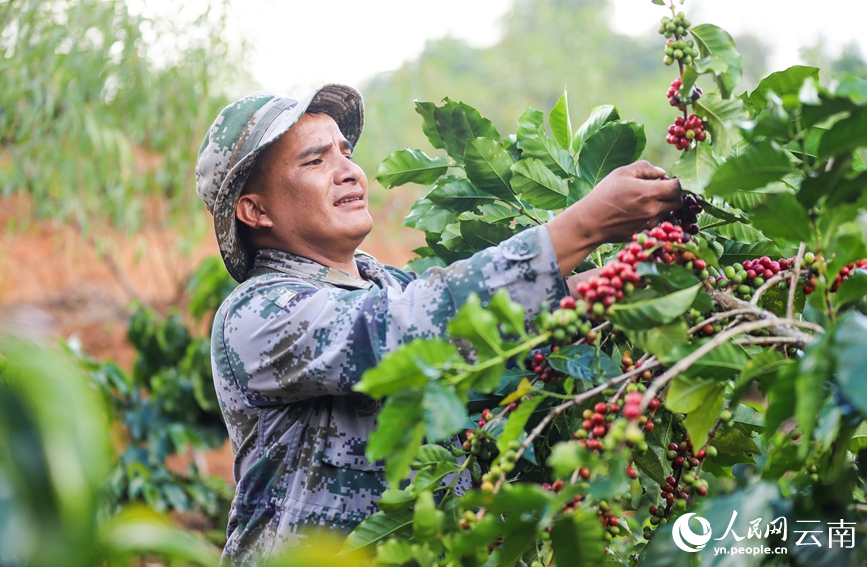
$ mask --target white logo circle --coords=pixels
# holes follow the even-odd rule
[[[712,536],[711,528],[709,522],[702,517],[697,516],[693,513],[688,513],[678,518],[673,525],[672,535],[675,545],[682,550],[689,552],[697,552],[703,549]],[[689,519],[694,516],[701,526],[703,531],[701,535],[694,533],[690,528],[688,523]]]

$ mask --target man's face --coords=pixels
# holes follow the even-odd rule
[[[262,206],[271,223],[267,235],[269,245],[310,258],[310,252],[325,253],[329,250],[355,249],[372,229],[373,221],[368,210],[367,179],[362,169],[351,160],[352,146],[343,136],[334,120],[326,114],[305,114],[288,132],[278,139],[262,158],[262,174],[256,182],[256,192],[262,196]]]

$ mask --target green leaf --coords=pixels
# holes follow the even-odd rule
[[[744,244],[753,244],[761,242],[767,242],[768,240],[764,234],[750,225],[739,222],[736,222],[715,227],[714,230],[719,236]]]
[[[740,429],[729,427],[723,427],[714,438],[711,444],[718,449],[720,455],[714,459],[726,464],[753,462],[752,456],[761,453],[754,440]]]
[[[427,199],[423,198],[417,200],[414,204],[409,214],[404,220],[403,225],[410,228],[429,233],[441,233],[447,226],[455,221],[457,214],[435,204]]]
[[[360,523],[348,536],[341,551],[341,555],[346,555],[356,551],[369,550],[378,543],[400,535],[404,533],[408,533],[413,521],[413,512],[408,510],[396,512],[377,512]]]
[[[404,540],[390,539],[380,543],[376,549],[376,561],[380,564],[401,566],[412,560],[412,553],[410,543]]]
[[[677,347],[687,342],[687,325],[683,320],[679,319],[671,323],[644,330],[626,330],[627,335],[632,342],[643,351],[648,352],[661,359]]]
[[[432,538],[438,532],[438,515],[442,515],[442,511],[438,511],[431,491],[425,490],[420,493],[413,511],[413,538],[422,541]]]
[[[492,224],[479,220],[474,220],[470,221],[465,221],[460,223],[460,236],[469,244],[475,248],[480,250],[488,247],[495,246],[514,235],[515,231],[502,224]]]
[[[415,110],[422,118],[422,130],[434,148],[439,149],[446,149],[438,130],[435,116],[436,106],[434,102],[423,102],[415,101]]]
[[[730,150],[740,139],[740,134],[731,126],[748,117],[742,101],[737,98],[725,100],[715,93],[708,93],[694,103],[695,113],[706,121],[716,153],[720,155],[727,155]]]
[[[598,131],[603,125],[620,119],[619,111],[614,105],[603,105],[593,108],[589,117],[579,128],[574,135],[572,149],[574,153],[578,153],[587,139]]]
[[[407,183],[429,184],[433,183],[441,176],[445,174],[449,166],[448,160],[441,156],[430,158],[420,150],[405,149],[392,153],[381,162],[375,179],[388,189]]]
[[[799,427],[806,439],[811,439],[822,406],[827,395],[826,383],[831,381],[834,368],[833,360],[827,356],[829,338],[826,334],[816,343],[806,348],[804,357],[798,362],[798,371],[795,383],[795,391],[796,395],[795,412]]]
[[[379,365],[364,372],[361,381],[352,387],[354,391],[361,392],[377,399],[414,386],[424,386],[429,379],[437,377],[429,374],[431,368],[449,364],[450,361],[461,360],[459,352],[454,345],[441,339],[427,339],[419,338],[403,345],[395,351],[385,356]]]
[[[477,294],[473,293],[468,296],[466,301],[452,321],[448,325],[448,331],[451,338],[464,338],[470,341],[482,359],[502,354],[502,341],[497,326],[497,318],[490,312],[482,307],[480,299]]]
[[[825,158],[836,156],[841,156],[863,147],[867,146],[867,111],[861,111],[836,123],[822,136],[819,146],[819,158]]]
[[[845,97],[857,104],[863,106],[867,101],[867,80],[856,75],[845,73],[835,77],[836,87],[834,90],[834,94],[841,97]]]
[[[515,197],[510,185],[512,158],[501,143],[489,139],[482,138],[468,141],[464,157],[467,176],[476,187],[507,201],[514,201]]]
[[[456,149],[457,155],[463,155],[468,142],[476,138],[486,138],[499,142],[500,136],[497,130],[491,121],[481,116],[479,112],[474,108],[459,101],[451,116],[452,124],[452,130],[455,137]]]
[[[562,179],[558,177],[547,168],[542,161],[534,158],[526,158],[514,163],[511,167],[512,174],[511,181],[512,190],[520,194],[522,199],[534,207],[551,210],[564,208],[566,204],[566,197],[568,192]]]
[[[477,188],[468,179],[451,176],[439,178],[433,189],[424,197],[437,205],[451,211],[458,212],[471,211],[482,205],[492,203],[498,198],[493,195]]]
[[[614,304],[611,318],[612,322],[625,329],[642,330],[669,323],[688,310],[695,299],[701,285],[701,284],[675,292],[662,297],[643,300],[632,303]]]
[[[638,267],[637,273],[649,283],[651,288],[662,293],[668,293],[696,286],[700,282],[693,272],[680,265],[642,262]]]
[[[382,494],[379,500],[375,501],[376,505],[381,511],[388,512],[395,512],[410,508],[415,501],[415,497],[410,491],[390,489],[386,489]]]
[[[429,381],[425,388],[423,407],[424,409],[423,415],[426,429],[426,437],[428,441],[436,442],[448,438],[460,430],[468,418],[467,410],[463,403],[456,393],[440,381]]]
[[[508,334],[515,334],[525,337],[527,336],[525,328],[525,309],[521,304],[511,301],[508,290],[504,288],[497,291],[492,298],[488,305],[488,309],[509,332]]]
[[[573,514],[554,523],[551,533],[551,544],[556,558],[558,567],[582,567],[600,564],[605,557],[605,549],[604,530],[596,516],[583,508],[579,508]]]
[[[750,244],[746,244],[732,240],[725,242],[723,253],[719,260],[721,265],[730,265],[736,263],[742,263],[747,260],[755,259],[766,255],[770,257],[778,257],[782,255],[774,243],[770,241],[763,241]]]
[[[651,444],[646,452],[642,453],[635,452],[633,456],[633,462],[637,465],[641,472],[658,485],[664,486],[666,482],[665,480],[670,470],[666,468],[666,461],[664,455],[665,450],[661,445]]]
[[[714,202],[702,201],[702,211],[715,218],[728,221],[734,223],[743,223],[747,222],[743,214],[743,212],[738,209],[727,206],[721,199],[714,199]]]
[[[769,93],[773,92],[781,98],[789,94],[797,94],[805,80],[810,77],[818,78],[819,68],[796,65],[782,71],[772,73],[763,79],[754,91],[750,93],[748,99],[751,106],[758,112],[762,110],[767,106],[769,99]]]
[[[447,463],[457,467],[458,463],[456,457],[447,449],[440,445],[430,443],[422,446],[410,467],[415,470],[427,467],[435,467],[441,463]]]
[[[837,374],[837,381],[845,397],[863,414],[867,414],[867,383],[864,379],[864,370],[867,366],[867,316],[856,312],[849,312],[842,318],[834,332],[833,341],[833,353]]]
[[[422,468],[413,478],[412,483],[413,492],[417,493],[426,490],[435,490],[442,485],[442,482],[445,477],[456,472],[460,467],[451,463],[441,462],[435,466]]]
[[[747,149],[743,154],[731,159],[716,170],[709,185],[705,188],[705,192],[710,195],[719,195],[724,197],[738,190],[748,191],[762,188],[770,183],[781,180],[785,176],[795,172],[788,154],[774,142],[764,141],[756,144]]]
[[[413,272],[417,274],[422,274],[428,269],[434,267],[446,267],[447,265],[442,259],[436,256],[428,256],[430,257],[414,258],[408,261],[404,267],[404,271]]]
[[[605,176],[616,168],[634,162],[635,154],[638,149],[638,138],[634,129],[628,124],[620,122],[607,123],[585,141],[578,156],[578,174],[594,188]]]
[[[415,387],[402,390],[389,397],[378,417],[378,428],[371,434],[365,452],[370,461],[386,458],[386,478],[390,486],[394,488],[407,476],[408,469],[418,452],[425,432],[425,425],[423,419],[423,406],[424,392],[422,388]]]
[[[729,379],[739,372],[749,359],[741,347],[729,342],[721,345],[707,353],[681,374],[685,378],[703,378],[724,381]],[[684,358],[711,339],[704,339],[699,341],[679,347],[668,354],[662,361],[666,364],[671,365]]]
[[[436,123],[437,131],[443,147],[449,155],[458,163],[462,163],[463,157],[464,147],[458,143],[453,126],[452,116],[458,104],[446,97],[443,101],[443,106],[434,108],[434,116]]]
[[[693,150],[689,151],[673,165],[672,174],[679,179],[683,190],[689,191],[698,194],[703,194],[705,188],[709,183],[720,162],[708,144],[700,144]]]
[[[563,149],[569,151],[572,144],[572,128],[568,105],[568,96],[565,89],[563,94],[549,113],[549,123],[554,138]]]
[[[867,296],[867,274],[859,273],[851,276],[842,283],[837,292],[837,300],[836,307],[838,310],[845,306],[859,302]]]
[[[509,443],[519,439],[530,416],[539,404],[545,398],[542,396],[537,396],[527,400],[523,401],[519,404],[518,408],[510,413],[502,434],[497,439],[497,447],[501,455],[505,453],[508,448]]]
[[[697,409],[707,402],[711,397],[725,391],[725,384],[714,380],[699,380],[678,376],[672,381],[664,403],[667,409],[675,413],[689,413]]]
[[[731,36],[725,30],[710,24],[702,24],[690,27],[689,32],[694,38],[702,58],[711,57],[721,59],[726,65],[726,71],[716,74],[717,85],[723,98],[729,98],[732,92],[740,82],[742,75],[741,55],[736,51],[735,44]]]
[[[812,233],[810,221],[806,211],[797,200],[793,194],[772,194],[758,207],[751,213],[751,219],[754,226],[762,231],[764,235],[772,239],[785,239],[795,243],[802,241],[812,242]]]
[[[522,158],[532,157],[541,160],[547,168],[557,175],[563,178],[572,176],[575,172],[574,160],[570,154],[559,146],[555,140],[547,136],[544,129],[542,113],[528,106],[527,110],[518,120],[516,132],[518,146],[522,151]]]
[[[620,370],[607,354],[589,345],[582,344],[578,345],[567,345],[562,347],[548,357],[548,363],[556,370],[579,379],[595,383],[599,383],[604,380],[620,374]]]
[[[506,205],[500,202],[496,202],[494,203],[482,205],[479,209],[479,211],[483,216],[482,220],[487,223],[494,224],[504,220],[511,220],[519,215],[519,211],[514,207]]]

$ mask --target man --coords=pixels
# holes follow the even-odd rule
[[[660,221],[683,204],[679,182],[663,180],[664,172],[643,161],[614,171],[589,194],[546,225],[529,229],[500,244],[444,269],[434,268],[419,276],[384,265],[356,250],[372,227],[365,174],[350,158],[364,123],[362,97],[353,88],[334,84],[319,88],[299,102],[266,94],[251,95],[226,107],[215,120],[201,148],[197,164],[197,190],[212,212],[222,256],[231,275],[241,283],[216,313],[211,341],[214,379],[235,457],[236,494],[232,505],[224,560],[244,564],[272,554],[279,548],[299,544],[305,526],[323,526],[347,532],[376,510],[374,502],[385,488],[383,463],[366,461],[363,451],[374,426],[379,404],[351,391],[363,373],[400,345],[417,337],[444,336],[447,323],[472,292],[485,301],[503,287],[533,315],[542,301],[553,304],[569,292],[565,278],[600,243],[625,240],[634,232]]]

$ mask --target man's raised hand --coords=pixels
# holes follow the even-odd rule
[[[670,180],[665,177],[665,172],[646,161],[641,161],[613,170],[584,198],[567,209],[547,224],[563,275],[570,273],[590,252],[601,244],[628,240],[632,234],[662,221],[683,205],[683,194],[678,180]]]

